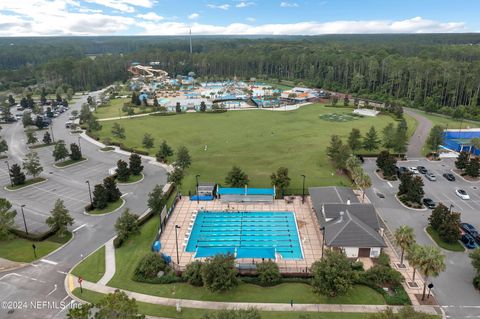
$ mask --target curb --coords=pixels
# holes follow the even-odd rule
[[[462,252],[458,251],[454,251],[446,249],[438,245],[437,243],[431,236],[426,229],[428,226],[424,227],[423,230],[424,232],[428,237],[435,245],[437,247],[443,251],[451,253],[465,253],[465,252],[467,249],[461,244],[464,249]]]
[[[48,181],[48,178],[45,178],[45,180],[41,181],[31,184],[25,186],[12,190],[7,188],[7,186],[4,186],[4,190],[11,192],[14,192],[19,191],[32,186],[44,183]]]
[[[76,165],[83,163],[89,160],[88,159],[88,158],[83,159],[85,160],[78,161],[74,163],[64,166],[60,167],[55,164],[53,164],[53,168],[54,167],[58,169],[63,169]]]
[[[395,197],[398,203],[399,203],[405,208],[411,210],[420,212],[427,211],[429,210],[425,207],[421,209],[413,208],[407,206],[402,202],[401,201],[398,197],[396,193],[395,196]]]
[[[115,213],[116,212],[122,208],[126,203],[126,202],[121,196],[122,202],[122,203],[119,207],[114,210],[113,211],[101,214],[92,214],[88,213],[85,211],[82,213],[85,215],[95,217],[100,217]]]
[[[454,171],[454,169],[450,169],[450,171],[458,177],[462,179],[464,181],[468,183],[472,183],[472,184],[476,183],[480,183],[480,179],[477,181],[471,181],[467,180],[461,175]]]
[[[378,174],[376,170],[375,169],[374,173],[381,181],[388,182],[394,182],[398,181],[398,177],[396,180],[390,181],[383,178]]]
[[[141,173],[142,177],[140,180],[134,182],[128,183],[117,183],[117,185],[122,186],[126,186],[133,185],[137,184],[141,182],[145,179],[145,174],[144,176],[143,172]]]

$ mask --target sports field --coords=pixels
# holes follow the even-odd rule
[[[99,133],[101,141],[106,137],[116,140],[111,134],[112,125],[117,122],[125,128],[126,139],[121,141],[127,146],[143,149],[142,142],[144,133],[150,133],[155,139],[155,147],[149,150],[150,154],[154,155],[163,139],[175,149],[182,145],[188,148],[192,157],[192,165],[188,170],[182,187],[183,191],[194,190],[196,173],[200,175],[200,181],[211,181],[223,183],[226,175],[233,165],[237,165],[249,175],[252,187],[270,187],[270,175],[280,166],[288,167],[291,180],[291,188],[300,189],[302,184],[301,174],[306,174],[306,186],[347,185],[347,179],[337,175],[326,157],[325,150],[333,133],[339,135],[345,140],[353,127],[360,129],[363,135],[373,124],[379,133],[387,124],[395,121],[391,116],[385,116],[359,118],[355,120],[342,122],[324,120],[319,117],[323,114],[337,113],[350,116],[352,109],[327,107],[317,104],[303,107],[296,111],[284,112],[277,112],[261,110],[236,111],[214,114],[191,113],[172,116],[154,116],[102,122],[103,130]],[[415,119],[407,117],[409,132],[413,132],[415,125]]]

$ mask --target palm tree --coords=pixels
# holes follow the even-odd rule
[[[410,227],[406,225],[402,225],[395,230],[394,236],[396,243],[400,246],[402,250],[401,257],[401,265],[403,268],[404,253],[415,241],[415,239],[414,230]]]
[[[419,265],[419,263],[421,259],[421,252],[422,252],[421,248],[418,244],[414,243],[407,249],[406,259],[409,261],[410,266],[412,266],[413,270],[413,275],[412,282],[415,282],[416,269]]]
[[[421,250],[419,258],[419,270],[425,275],[425,279],[422,297],[422,301],[424,300],[428,279],[430,277],[437,277],[440,273],[446,269],[445,259],[445,255],[442,254],[439,248],[432,246],[420,246]]]
[[[363,172],[358,176],[358,177],[356,181],[357,185],[362,189],[362,202],[364,201],[365,195],[365,189],[371,187],[372,184],[370,176],[367,173]]]

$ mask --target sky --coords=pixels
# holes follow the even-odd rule
[[[169,0],[0,0],[0,36],[80,36],[103,35],[183,35],[188,34],[190,27],[193,35],[304,35],[370,33],[429,33],[480,32],[480,0],[303,0]]]

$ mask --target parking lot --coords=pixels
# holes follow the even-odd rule
[[[479,228],[480,224],[480,182],[467,182],[456,174],[454,183],[441,176],[445,173],[452,173],[451,169],[454,168],[454,159],[444,159],[438,162],[434,162],[423,159],[398,162],[397,166],[413,167],[424,166],[429,171],[435,173],[437,181],[430,181],[421,174],[424,184],[425,197],[431,198],[436,204],[441,203],[448,207],[453,204],[453,210],[461,213],[462,222],[468,222]],[[430,279],[435,286],[433,290],[438,300],[443,305],[448,317],[455,318],[470,316],[478,317],[478,307],[479,301],[478,292],[473,288],[472,281],[475,274],[468,255],[468,249],[464,252],[453,252],[442,250],[446,256],[447,269],[437,278]],[[379,214],[385,221],[388,227],[393,231],[398,227],[405,224],[414,228],[417,242],[421,244],[436,245],[425,231],[431,211],[430,209],[418,210],[405,209],[395,197],[398,190],[399,181],[389,182],[382,180],[375,174],[376,164],[374,159],[366,159],[364,166],[372,180],[372,187],[368,190],[367,194],[376,208]],[[463,200],[455,194],[455,189],[463,189],[470,195],[470,200]],[[384,198],[378,195],[382,194]]]

